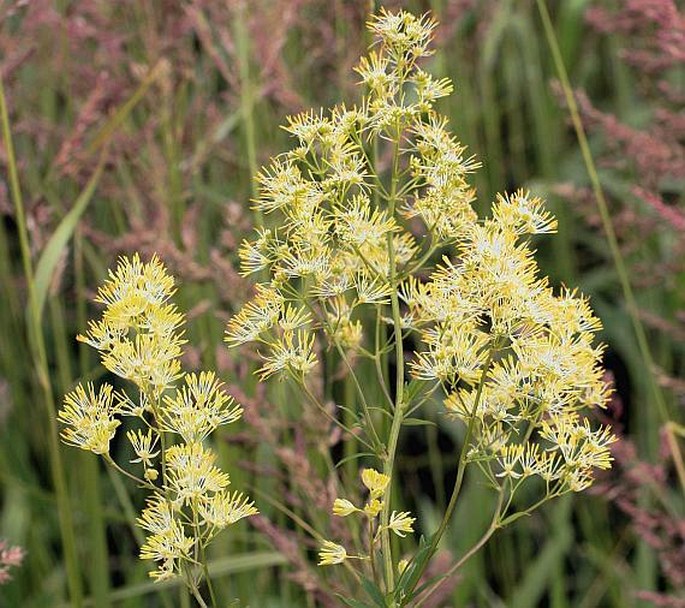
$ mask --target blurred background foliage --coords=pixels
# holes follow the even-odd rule
[[[237,247],[252,226],[253,173],[289,143],[280,125],[288,114],[359,98],[352,67],[369,42],[363,24],[374,3],[360,0],[150,1],[4,1],[0,7],[0,66],[15,154],[11,155],[5,128],[0,155],[0,537],[27,549],[25,563],[0,590],[1,606],[186,606],[190,600],[175,586],[153,588],[139,559],[132,517],[143,499],[88,454],[55,445],[54,407],[78,379],[101,380],[102,372],[93,355],[73,340],[90,315],[93,292],[119,253],[158,254],[179,279],[178,306],[190,310],[186,362],[192,368],[216,367],[246,407],[245,422],[218,447],[236,485],[253,491],[263,515],[223,536],[213,551],[212,569],[224,602],[256,607],[336,606],[330,581],[314,565],[315,542],[297,522],[325,531],[334,494],[322,463],[325,450],[342,457],[341,439],[286,386],[257,385],[250,352],[229,353],[222,342],[224,323],[246,298],[251,286],[237,274]],[[485,165],[474,177],[483,214],[496,192],[524,187],[546,197],[560,222],[559,234],[539,242],[542,269],[555,283],[576,286],[589,295],[605,326],[606,364],[617,390],[605,415],[625,437],[616,451],[617,465],[590,494],[564,498],[501,534],[435,597],[434,606],[582,607],[685,606],[685,529],[682,419],[685,400],[685,138],[684,91],[685,25],[682,6],[671,0],[558,0],[549,4],[555,37],[576,98],[637,304],[627,306],[536,3],[532,0],[435,0],[385,3],[386,7],[433,12],[440,22],[431,70],[454,80],[457,92],[442,105],[455,133]],[[397,501],[418,512],[420,531],[434,530],[458,456],[460,431],[442,418],[439,405],[429,403],[422,413],[437,424],[404,433]],[[471,479],[436,564],[437,572],[468,547],[488,523],[490,498],[477,479]],[[319,378],[331,404],[351,398],[344,377],[332,355]],[[631,310],[644,330],[653,361],[644,361],[635,336]],[[29,238],[23,251],[21,237],[24,224]],[[22,199],[11,185],[15,171]],[[27,305],[30,294],[44,306]]]

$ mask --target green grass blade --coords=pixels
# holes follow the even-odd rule
[[[663,423],[669,422],[669,415],[664,396],[657,380],[653,360],[646,333],[640,317],[636,299],[628,275],[628,270],[620,250],[617,237],[597,170],[580,116],[568,75],[563,60],[557,39],[546,4],[544,0],[536,0],[543,24],[545,33],[553,58],[556,70],[561,83],[581,151],[592,186],[606,237],[618,276],[636,337],[656,409]]]
[[[509,602],[510,606],[534,606],[538,605],[553,578],[559,571],[559,564],[563,562],[564,556],[573,544],[573,535],[570,523],[572,500],[572,496],[566,495],[556,507],[553,517],[553,535],[544,546],[534,561],[526,566],[524,578],[517,586]]]
[[[210,575],[214,578],[245,572],[253,572],[259,569],[268,568],[285,564],[287,560],[283,555],[277,552],[257,552],[244,555],[228,557],[210,562],[209,567]],[[148,582],[132,585],[113,591],[110,595],[112,602],[119,602],[149,594],[157,594],[160,590],[176,588],[185,583],[181,577],[160,582]],[[84,606],[96,606],[92,598],[87,598]],[[62,604],[56,608],[69,608],[68,604]]]
[[[61,221],[42,252],[36,267],[34,278],[34,292],[38,315],[41,317],[55,269],[61,258],[63,253],[75,231],[79,221],[86,209],[98,185],[104,166],[104,155],[100,161],[95,171],[73,206]]]
[[[28,300],[27,329],[40,395],[39,399],[45,404],[47,412],[49,432],[48,438],[50,467],[57,500],[57,511],[60,532],[64,553],[70,599],[74,608],[81,608],[83,593],[77,551],[76,537],[67,486],[67,480],[59,445],[55,402],[42,323],[38,311],[34,290],[34,271],[31,257],[29,236],[23,200],[20,187],[3,82],[0,77],[0,113],[3,141],[6,150],[10,181],[10,189],[14,207],[19,236],[24,277],[28,286]]]
[[[163,74],[168,70],[168,65],[164,60],[160,60],[150,71],[133,94],[112,116],[102,127],[98,133],[96,134],[86,150],[86,154],[90,155],[94,153],[99,149],[107,145],[115,132],[123,123],[133,109],[145,95],[149,87]]]

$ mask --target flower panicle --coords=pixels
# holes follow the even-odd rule
[[[78,340],[87,344],[99,351],[103,365],[111,372],[134,383],[144,392],[152,391],[158,397],[182,375],[180,361],[185,340],[182,328],[186,318],[169,301],[175,292],[174,280],[155,254],[147,264],[142,261],[137,253],[130,258],[121,256],[115,269],[109,271],[109,278],[99,289],[95,301],[105,306],[100,320],[90,321],[87,334],[76,336]]]
[[[476,462],[492,487],[504,493],[503,505],[514,505],[513,496],[527,479],[536,478],[547,499],[590,486],[595,470],[610,467],[611,429],[590,424],[588,414],[606,404],[610,392],[602,365],[603,346],[595,341],[601,326],[587,299],[572,289],[555,290],[537,265],[534,241],[557,230],[558,223],[541,198],[523,189],[495,196],[488,217],[478,217],[470,175],[481,165],[449,130],[448,120],[437,111],[434,103],[454,91],[451,81],[434,77],[420,65],[430,54],[436,23],[430,16],[383,9],[366,24],[377,41],[355,68],[365,92],[357,107],[310,111],[289,118],[285,129],[295,140],[295,148],[276,157],[257,177],[258,191],[254,203],[278,229],[261,229],[241,247],[242,271],[261,273],[256,292],[229,321],[225,339],[231,348],[256,341],[262,365],[256,372],[260,379],[288,377],[303,385],[319,365],[319,352],[327,348],[339,355],[352,375],[356,360],[375,361],[381,392],[391,404],[387,413],[400,422],[406,403],[394,403],[381,360],[394,350],[402,361],[405,334],[415,334],[417,348],[407,366],[417,385],[443,389],[445,410],[469,429],[460,466]],[[355,558],[374,560],[379,535],[387,549],[389,532],[401,537],[412,532],[415,519],[406,511],[390,511],[388,500],[389,476],[370,468],[361,472],[366,499],[337,497],[333,505],[334,516],[360,518],[369,530],[368,554],[350,556],[345,547],[328,540],[322,546],[319,563],[327,566]],[[367,403],[355,422],[374,448],[380,443]],[[112,336],[100,331],[92,338],[107,341]],[[389,558],[384,555],[386,576],[390,577]]]
[[[195,568],[207,545],[220,530],[258,512],[252,500],[242,492],[227,490],[231,478],[216,465],[216,453],[203,443],[218,427],[236,422],[242,415],[242,406],[236,403],[213,371],[185,373],[181,366],[184,316],[169,299],[175,294],[174,281],[156,255],[145,264],[136,253],[132,258],[122,257],[98,293],[95,301],[105,306],[101,318],[90,322],[86,334],[77,338],[99,350],[104,368],[137,386],[137,397],[133,398],[124,392],[115,392],[111,384],[104,383],[97,390],[93,384],[79,385],[65,397],[57,418],[64,426],[60,434],[64,442],[104,456],[107,462],[152,493],[136,523],[148,534],[140,550],[140,559],[154,561],[157,567],[149,574],[156,582],[187,574],[189,568]],[[110,444],[121,424],[121,415],[137,419],[139,424],[128,429],[126,435],[132,454],[130,471],[116,463],[110,453]],[[303,322],[304,316],[287,312],[285,322]],[[143,474],[135,472],[140,465]]]

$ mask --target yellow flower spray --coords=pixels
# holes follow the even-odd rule
[[[156,569],[149,574],[157,581],[180,575],[201,606],[208,606],[200,592],[201,579],[205,577],[213,607],[217,602],[207,573],[206,548],[219,531],[241,519],[258,513],[253,504],[242,492],[228,490],[230,476],[215,465],[216,456],[204,441],[216,428],[239,420],[243,409],[226,392],[214,372],[184,373],[181,368],[184,315],[169,301],[174,292],[174,280],[155,256],[146,264],[135,254],[131,259],[121,258],[116,269],[98,292],[96,301],[105,307],[101,319],[90,322],[87,333],[77,338],[99,350],[104,368],[136,386],[135,396],[116,391],[106,382],[97,391],[92,384],[78,386],[66,396],[58,417],[63,424],[62,439],[67,443],[103,456],[107,463],[151,493],[137,523],[148,533],[139,557],[156,562]],[[109,447],[124,416],[131,421],[126,438],[135,457],[126,465],[115,462]]]
[[[434,109],[435,102],[453,91],[448,79],[435,79],[418,65],[428,55],[436,22],[428,17],[382,11],[367,24],[378,42],[356,69],[367,91],[359,105],[291,116],[286,127],[297,143],[258,174],[259,193],[254,205],[270,222],[239,250],[243,273],[266,277],[251,300],[229,321],[225,338],[229,346],[258,342],[262,365],[257,372],[262,381],[277,375],[291,378],[313,404],[330,417],[309,380],[323,346],[336,352],[351,378],[359,404],[351,422],[335,417],[333,421],[376,458],[380,466],[361,470],[364,503],[340,496],[332,504],[332,515],[362,524],[364,546],[354,552],[331,540],[322,540],[318,564],[324,566],[343,564],[360,581],[369,601],[341,597],[348,606],[422,606],[436,586],[418,586],[453,515],[468,466],[477,467],[496,497],[491,524],[479,541],[444,574],[449,576],[486,543],[495,531],[561,494],[585,490],[592,482],[593,469],[610,467],[611,430],[592,427],[584,412],[604,405],[608,395],[600,362],[603,348],[593,342],[600,325],[585,298],[570,290],[555,291],[539,273],[530,240],[535,235],[555,232],[556,222],[540,199],[524,191],[496,197],[489,218],[479,218],[472,205],[476,194],[466,179],[479,165],[447,129],[447,120]],[[183,374],[181,367],[184,317],[170,301],[174,283],[157,257],[145,264],[136,256],[122,259],[96,297],[105,312],[79,339],[99,350],[104,367],[137,387],[134,398],[109,386],[80,385],[67,395],[59,415],[64,442],[103,456],[108,463],[151,493],[138,521],[148,535],[139,555],[156,563],[155,580],[181,575],[201,606],[200,582],[206,577],[212,605],[217,604],[207,573],[205,549],[219,530],[258,511],[244,493],[228,490],[229,476],[215,465],[216,456],[204,441],[217,427],[235,422],[242,413],[213,372]],[[408,418],[440,394],[447,414],[463,423],[464,433],[454,488],[437,529],[408,559],[401,559],[390,538],[413,535],[415,519],[409,512],[390,509],[400,433]],[[125,435],[134,456],[126,467],[114,461],[109,446],[125,416],[132,421]],[[355,369],[365,359],[375,372],[380,404],[373,402]],[[539,498],[522,509],[514,498],[525,483],[538,490]],[[420,347],[411,357],[404,348],[411,333]],[[431,261],[442,252],[442,261],[435,267]]]
[[[365,469],[361,477],[370,497],[362,507],[342,497],[335,501],[332,514],[342,517],[357,516],[367,519],[367,552],[353,555],[332,540],[322,543],[319,565],[346,564],[356,571],[372,604],[343,597],[348,605],[419,606],[433,592],[430,587],[417,594],[416,588],[450,521],[469,465],[478,467],[497,496],[492,522],[482,539],[447,572],[451,575],[501,527],[562,493],[585,490],[592,482],[592,469],[610,467],[609,444],[615,439],[608,429],[593,429],[582,413],[605,404],[608,393],[600,363],[603,348],[593,343],[600,326],[585,299],[569,289],[557,293],[539,273],[530,240],[533,235],[555,232],[556,222],[540,199],[524,191],[497,197],[489,218],[479,218],[472,205],[476,194],[466,179],[479,165],[447,129],[447,120],[434,109],[435,101],[453,92],[449,79],[436,79],[418,65],[428,55],[436,22],[429,17],[382,10],[367,23],[377,42],[356,69],[367,91],[358,107],[337,106],[326,112],[306,112],[290,118],[285,128],[296,140],[293,149],[278,156],[258,176],[257,211],[274,219],[240,250],[243,274],[257,273],[268,280],[258,284],[256,294],[228,324],[226,340],[230,346],[257,341],[262,359],[261,379],[282,373],[294,380],[314,404],[325,410],[306,379],[318,363],[318,346],[331,347],[343,361],[355,385],[360,406],[352,427],[336,421],[375,455],[383,470]],[[390,498],[400,433],[406,419],[440,389],[447,412],[466,426],[454,489],[437,531],[406,561],[392,550],[391,535],[405,536],[414,530],[410,513],[391,511]],[[385,426],[355,372],[355,361],[370,360],[390,424]],[[527,480],[541,491],[541,498],[521,511],[512,512],[513,498]],[[421,343],[405,374],[405,340],[411,332]],[[393,353],[395,366],[394,389],[386,361]],[[452,254],[433,269],[430,261],[441,252]]]

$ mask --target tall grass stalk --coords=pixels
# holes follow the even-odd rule
[[[605,234],[624,297],[653,400],[662,425],[670,423],[670,417],[662,390],[657,380],[653,357],[649,346],[637,303],[628,275],[627,267],[621,253],[605,195],[590,148],[570,82],[560,51],[559,45],[545,0],[536,0],[546,37],[569,111],[585,165],[589,176]],[[639,579],[642,585],[647,588],[653,588],[656,576],[656,561],[652,552],[645,542],[639,544],[636,559],[636,566]],[[654,455],[654,441],[648,442],[650,457]],[[650,498],[645,494],[643,498],[645,506]],[[652,417],[647,413],[648,421]]]
[[[111,606],[110,597],[109,558],[106,535],[106,523],[103,510],[103,500],[99,466],[96,459],[92,455],[85,454],[80,455],[85,503],[84,507],[88,515],[88,530],[91,565],[90,569],[91,591],[96,605],[105,608]],[[81,231],[77,229],[74,235],[74,263],[77,300],[76,307],[76,316],[79,326],[84,327],[87,321],[85,268],[83,250],[83,239]],[[79,345],[78,365],[80,377],[85,377],[89,370],[89,355],[84,345]]]
[[[252,81],[250,66],[249,32],[246,26],[246,6],[244,0],[239,0],[237,4],[234,33],[235,33],[237,50],[240,72],[240,105],[244,131],[244,140],[248,162],[249,173],[250,177],[256,175],[258,168],[256,146],[256,133],[254,117],[254,88]],[[263,218],[260,210],[255,208],[254,213],[255,225],[263,226]],[[256,196],[255,181],[251,181],[252,196]]]
[[[663,424],[668,423],[670,419],[664,396],[657,379],[653,359],[643,324],[640,318],[638,305],[628,275],[627,268],[620,249],[604,192],[590,148],[560,49],[559,45],[545,0],[536,0],[546,37],[569,111],[585,165],[591,182],[593,191],[612,258],[621,286],[651,391],[659,416]]]
[[[19,237],[23,269],[28,291],[29,306],[27,312],[27,328],[39,385],[47,412],[49,434],[48,439],[49,455],[52,477],[56,494],[59,524],[65,559],[70,599],[74,608],[81,608],[83,599],[83,594],[76,548],[76,538],[67,486],[66,474],[64,469],[59,445],[55,403],[47,357],[45,340],[39,306],[36,296],[34,277],[25,212],[19,181],[2,78],[0,78],[0,118],[8,165],[11,196],[13,201]]]

